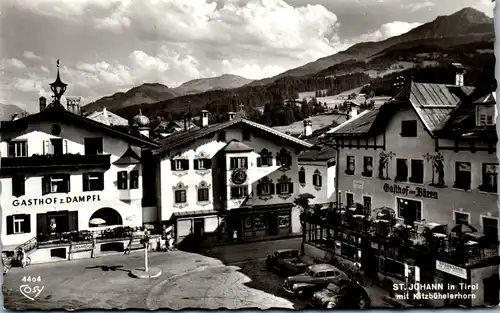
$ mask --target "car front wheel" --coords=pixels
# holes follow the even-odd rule
[[[326,309],[332,309],[336,307],[335,303],[333,302],[328,302],[325,306]]]
[[[358,302],[358,308],[361,309],[365,309],[367,306],[367,302],[365,298],[360,298]]]

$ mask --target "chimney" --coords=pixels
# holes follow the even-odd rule
[[[188,129],[188,118],[186,113],[184,116],[184,131],[187,131]]]
[[[201,113],[201,126],[202,128],[207,127],[209,123],[208,124],[208,119],[209,111],[205,110],[202,110]]]
[[[228,114],[229,120],[233,120],[235,117],[235,112],[228,112]]]
[[[355,118],[358,114],[358,107],[355,105],[351,105],[349,113],[349,119]]]
[[[312,121],[308,119],[304,120],[304,136],[308,137],[308,136],[312,135]]]
[[[19,119],[19,114],[17,113],[13,113],[15,114],[12,114],[11,120],[14,121],[18,119]]]
[[[108,116],[106,108],[104,106],[102,113],[103,111],[103,116],[106,118],[108,118]]]
[[[47,103],[46,104],[47,99],[43,96],[39,98],[39,105],[40,111],[41,111],[45,110]]]
[[[464,86],[464,75],[465,69],[461,63],[452,63],[452,65],[455,69],[456,73],[455,78],[455,85],[458,86]]]

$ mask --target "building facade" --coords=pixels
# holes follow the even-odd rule
[[[230,114],[228,121],[219,124],[209,125],[207,119],[202,118],[202,127],[195,131],[186,131],[172,135],[161,141],[161,148],[153,152],[158,161],[157,184],[159,219],[164,222],[169,221],[174,223],[176,236],[179,243],[190,238],[199,241],[207,237],[217,240],[237,240],[255,237],[279,236],[294,233],[300,233],[299,210],[293,207],[293,202],[299,191],[298,184],[298,154],[304,149],[313,146],[303,141],[248,120],[243,117]]]

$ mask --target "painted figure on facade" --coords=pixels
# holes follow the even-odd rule
[[[428,162],[432,162],[432,169],[433,167],[432,176],[432,181],[431,185],[435,187],[441,188],[446,187],[444,180],[444,158],[442,154],[438,152],[437,154],[433,155],[428,153],[424,155],[424,157],[427,161]],[[435,179],[437,173],[438,182],[436,184]]]
[[[392,152],[385,153],[387,152],[382,151],[380,154],[379,164],[378,169],[378,178],[381,179],[389,179],[388,174],[388,164],[389,160],[393,158],[396,155]]]

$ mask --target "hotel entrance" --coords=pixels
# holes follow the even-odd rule
[[[422,203],[423,202],[405,198],[397,197],[396,198],[398,213],[398,217],[404,219],[405,225],[414,225],[414,222],[422,220]]]

